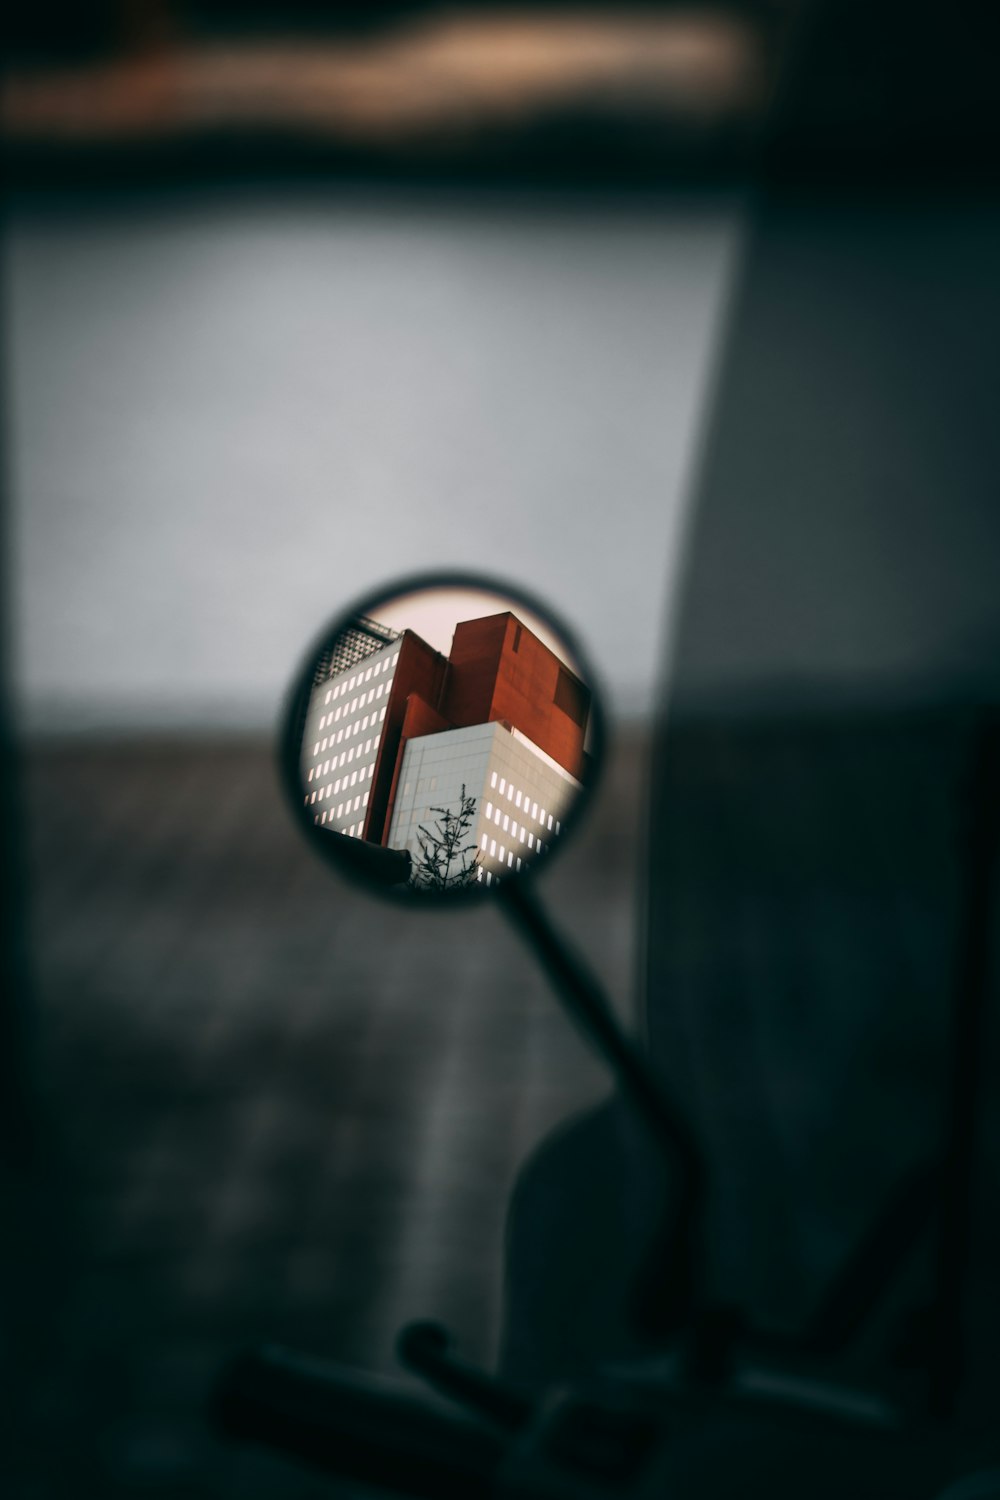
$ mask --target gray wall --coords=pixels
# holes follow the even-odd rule
[[[298,652],[324,619],[358,593],[395,574],[441,565],[468,566],[511,577],[551,598],[590,647],[618,708],[642,711],[651,701],[661,649],[663,601],[677,566],[686,480],[739,228],[736,205],[614,210],[555,203],[408,205],[304,193],[267,200],[236,196],[101,207],[22,207],[13,214],[7,256],[13,449],[17,662],[28,724],[53,728],[269,724]]]

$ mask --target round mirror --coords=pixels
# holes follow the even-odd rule
[[[331,624],[308,653],[289,696],[283,740],[283,777],[296,814],[316,848],[347,872],[379,889],[409,897],[434,895],[476,898],[531,870],[563,844],[596,777],[601,747],[601,716],[588,671],[564,627],[518,591],[473,577],[437,578],[407,582],[362,601]]]

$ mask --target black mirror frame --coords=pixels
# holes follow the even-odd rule
[[[353,877],[328,830],[319,826],[304,810],[300,769],[302,733],[313,685],[312,678],[316,660],[351,620],[359,616],[377,616],[378,607],[390,600],[421,591],[453,588],[494,594],[521,606],[545,623],[569,651],[572,664],[590,690],[589,748],[589,779],[564,821],[557,845],[509,879],[528,884],[575,833],[581,817],[598,787],[605,763],[606,725],[602,691],[591,665],[573,633],[555,613],[523,589],[491,575],[455,570],[437,570],[394,579],[376,590],[369,590],[340,612],[316,634],[303,656],[283,700],[277,741],[279,779],[294,818],[317,855],[344,877],[384,898],[401,903],[412,909],[420,905],[450,911],[487,900],[489,893],[477,886],[448,893],[445,899],[415,903],[412,889],[396,884],[379,887],[378,880],[356,868]]]

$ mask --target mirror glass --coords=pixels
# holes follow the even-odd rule
[[[562,844],[594,779],[599,758],[600,716],[587,671],[563,627],[521,594],[474,580],[448,580],[406,585],[366,600],[334,622],[309,653],[290,696],[285,736],[285,776],[296,811],[319,848],[349,873],[383,890],[414,896],[480,897],[542,862]]]

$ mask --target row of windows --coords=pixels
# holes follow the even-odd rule
[[[308,805],[314,803],[318,800],[322,801],[338,794],[341,789],[345,789],[369,778],[373,773],[373,766],[369,765],[351,773],[349,778],[346,774],[343,778],[315,790],[305,798]]]
[[[519,825],[509,814],[503,813],[501,809],[488,801],[485,812],[485,816],[488,821],[492,820],[498,827],[502,826],[503,832],[510,832],[513,838],[518,839],[523,843],[527,837],[528,846],[533,849],[536,844],[536,837],[534,833],[527,830],[523,824]],[[557,835],[560,831],[561,825],[557,820],[554,825],[554,830]],[[553,828],[553,821],[550,815],[548,828]],[[542,840],[537,838],[537,847],[542,848]]]
[[[321,715],[318,727],[321,731],[325,727],[339,721],[342,716],[346,717],[355,712],[360,707],[379,699],[391,690],[392,678],[369,690],[367,696],[363,691],[359,696],[354,698],[350,704],[344,703],[329,713]],[[329,702],[329,693],[326,701]]]
[[[373,739],[368,739],[363,748],[359,746],[352,752],[342,752],[340,757],[335,756],[323,763],[309,769],[307,781],[317,780],[330,772],[331,768],[335,769],[341,764],[345,763],[344,757],[346,754],[348,763],[355,756],[368,755],[380,743],[380,734],[376,734]]]
[[[346,833],[349,837],[361,836],[364,820],[362,819],[348,828],[340,831]],[[325,812],[321,815],[317,813],[314,817],[314,822],[321,825],[327,822],[327,813]],[[329,822],[331,827],[333,822],[333,815],[331,814]]]
[[[387,657],[375,665],[371,666],[365,671],[360,671],[350,678],[348,682],[336,685],[327,691],[325,701],[327,705],[341,696],[353,691],[355,687],[392,668],[398,653],[394,653],[391,657]]]
[[[491,775],[491,788],[496,789],[500,797],[504,796],[518,809],[522,808],[527,815],[529,811],[529,796],[515,789],[513,784],[502,777],[498,778],[498,774],[495,770]],[[530,806],[530,816],[552,831],[559,833],[560,829],[559,823],[554,821],[553,815],[549,813],[535,801]],[[492,816],[492,804],[488,804],[486,816]]]
[[[358,725],[348,727],[315,742],[312,755],[315,757],[322,753],[331,746],[342,742],[346,734],[349,739],[354,733],[360,732],[376,723],[384,722],[387,707],[383,706],[379,714],[373,712],[370,716],[366,716]]]
[[[320,819],[322,823],[338,821],[345,816],[350,816],[351,812],[367,806],[368,802],[368,794],[366,793],[363,798],[359,796],[353,798],[353,805],[350,798],[338,805],[336,809],[324,810]]]
[[[368,740],[364,747],[359,745],[332,757],[325,762],[311,769],[308,775],[308,780],[317,779],[350,763],[356,758],[360,760],[363,756],[370,754],[373,743],[377,744],[377,736],[375,741]]]
[[[508,870],[520,869],[520,855],[516,855],[513,849],[505,849],[504,844],[496,844],[496,838],[488,838],[484,833],[480,841],[480,849],[485,853],[489,853],[490,859],[497,859],[503,865],[506,861]],[[538,849],[541,849],[541,844],[538,844]]]

